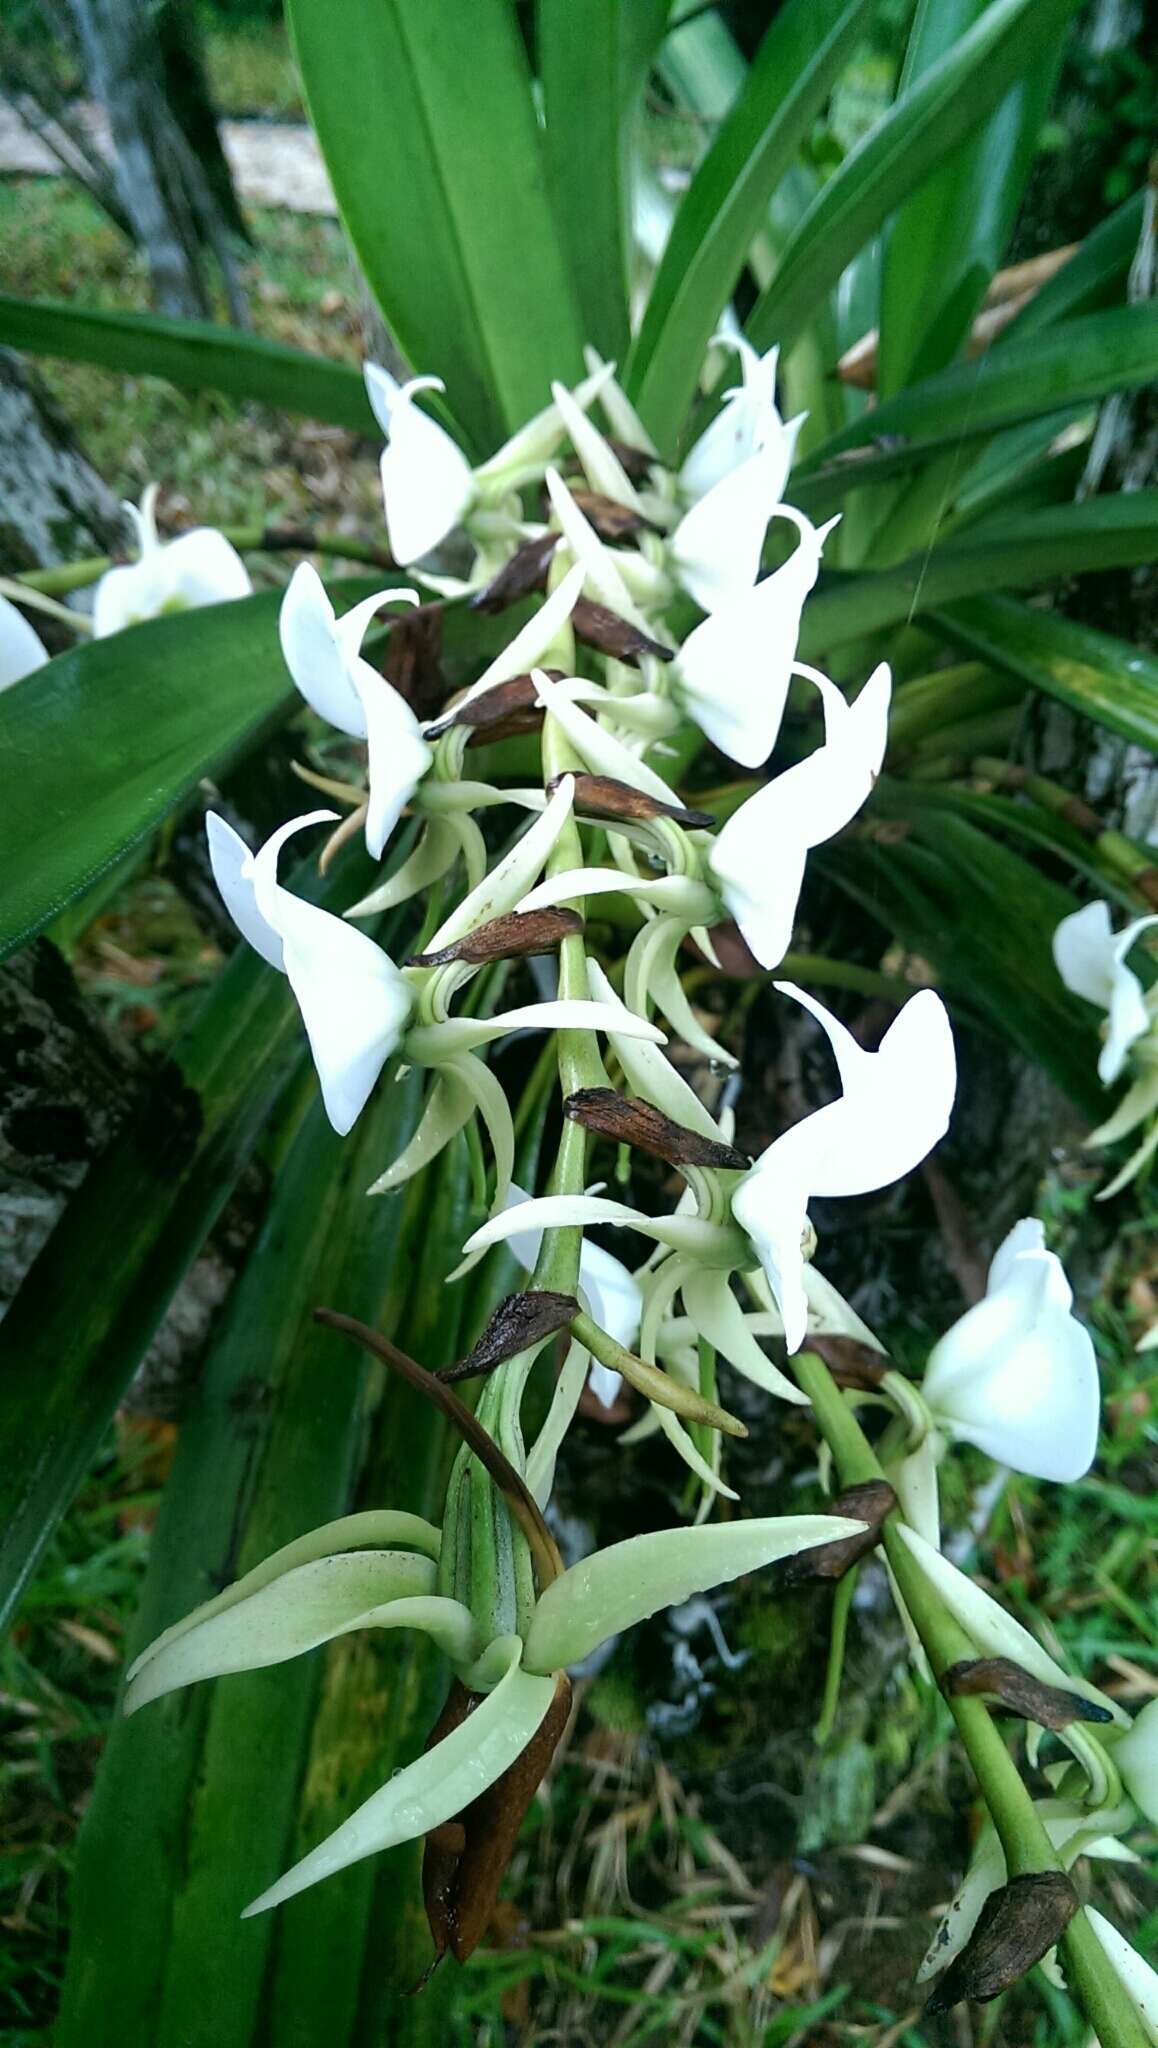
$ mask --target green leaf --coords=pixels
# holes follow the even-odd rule
[[[662,27],[663,8],[650,0],[538,0],[536,19],[538,66],[544,101],[544,150],[549,194],[580,307],[585,337],[606,356],[622,362],[629,340],[628,291],[631,222],[629,149],[635,98]]]
[[[1001,587],[1026,587],[1102,568],[1143,564],[1153,559],[1158,538],[1158,491],[1116,494],[981,524],[963,537],[913,556],[892,569],[861,576],[828,576],[805,610],[801,639],[802,657],[809,659],[858,635],[909,620],[954,601]]]
[[[873,845],[860,839],[830,846],[814,858],[866,911],[932,964],[950,1002],[978,1011],[1033,1060],[1044,1067],[1085,1114],[1097,1119],[1105,1108],[1096,1071],[1098,1042],[1091,1009],[1066,992],[1052,960],[1051,937],[1061,919],[1078,907],[1074,896],[972,823],[947,812],[935,790],[882,778],[873,799],[879,815],[905,821],[909,837],[894,846]]]
[[[978,126],[1016,80],[1058,44],[1077,0],[994,0],[981,19],[852,150],[809,209],[768,289],[761,295],[746,326],[751,341],[760,349],[794,340],[864,243],[945,157],[946,152]]]
[[[515,13],[506,0],[472,0],[468,26],[458,0],[292,0],[289,17],[311,116],[347,230],[387,324],[416,371],[444,377],[451,409],[480,457],[547,403],[551,378],[572,381],[583,373],[581,321],[547,197],[540,138]]]
[[[381,1089],[354,1141],[336,1139],[314,1103],[282,1159],[266,1221],[228,1305],[163,1498],[133,1648],[138,1648],[222,1583],[314,1525],[355,1504],[369,1415],[389,1448],[391,1503],[427,1516],[437,1511],[444,1452],[441,1424],[406,1387],[381,1389],[373,1373],[309,1317],[316,1302],[340,1300],[351,1312],[398,1328],[422,1206],[367,1202],[362,1192],[381,1158],[398,1140],[412,1090]],[[326,1665],[322,1654],[283,1668],[235,1677],[161,1701],[113,1728],[82,1835],[74,1894],[75,1934],[58,2041],[68,2048],[251,2048],[282,1931],[275,1915],[256,1925],[239,1921],[240,1907],[293,1860],[301,1777],[311,1753],[313,1712]],[[360,1694],[344,1740],[371,1733],[379,1782],[420,1745],[434,1715],[433,1664],[415,1644],[403,1661],[396,1644],[373,1692]],[[356,1956],[368,1940],[376,1965],[395,1986],[396,2042],[412,2041],[401,1989],[415,1977],[424,1953],[391,1916],[371,1930],[362,1920]],[[335,2014],[326,2042],[347,2041],[336,2025],[355,1991],[311,1929],[305,1945],[313,1972],[330,1983]],[[340,1778],[341,1745],[330,1758]]]
[[[742,88],[679,208],[628,364],[628,387],[660,448],[671,450],[695,391],[705,352],[770,200],[862,32],[869,7],[866,0],[789,0],[768,29]]]
[[[107,311],[0,295],[0,343],[27,353],[92,363],[126,375],[152,375],[189,390],[215,389],[239,400],[253,400],[373,436],[378,433],[358,369],[229,327],[135,313]]]
[[[1060,36],[1053,50],[1020,80],[983,126],[947,154],[893,216],[884,239],[879,327],[877,391],[884,400],[917,378],[939,370],[956,355],[1002,259],[1036,151],[1040,127],[1053,92],[1064,46]],[[900,100],[983,14],[987,0],[921,0],[906,51]]]
[[[1141,649],[1053,612],[1032,609],[1006,596],[978,595],[933,613],[926,622],[946,639],[1069,706],[1072,710],[1158,755],[1158,659]]]
[[[1127,276],[1139,245],[1144,225],[1145,191],[1140,189],[1090,232],[1074,255],[1034,296],[992,345],[1001,351],[1056,322],[1093,311],[1124,297]]]
[[[95,1162],[29,1271],[0,1328],[0,1626],[10,1615],[45,1543],[73,1495],[174,1294],[235,1184],[271,1109],[301,1061],[303,1041],[296,1003],[286,981],[243,945],[235,954],[108,1150]],[[350,899],[349,864],[323,885],[310,865],[293,879],[312,899],[336,908]]]
[[[1158,377],[1158,321],[1150,304],[1099,312],[1049,328],[914,383],[827,441],[801,470],[801,481],[824,480],[824,467],[849,450],[905,438],[909,445],[901,450],[890,447],[878,466],[909,467],[1004,425],[1098,400],[1115,390],[1143,386]],[[849,488],[874,478],[871,458],[841,465]]]

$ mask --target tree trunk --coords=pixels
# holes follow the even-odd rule
[[[91,89],[107,110],[116,151],[118,194],[150,269],[157,309],[171,317],[208,318],[213,312],[204,260],[208,251],[220,266],[232,320],[244,325],[244,307],[230,241],[230,226],[198,155],[170,105],[166,87],[166,60],[147,0],[71,0]],[[223,158],[214,168],[219,179]]]
[[[124,516],[111,491],[87,461],[69,427],[14,353],[0,348],[0,574],[9,574],[117,551],[128,536]]]

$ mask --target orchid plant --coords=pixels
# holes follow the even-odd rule
[[[1158,1805],[1153,1707],[1136,1720],[1065,1668],[943,1552],[936,1469],[959,1441],[1005,1466],[1064,1484],[1090,1469],[1100,1410],[1096,1356],[1039,1220],[1023,1219],[995,1254],[985,1295],[934,1347],[916,1385],[825,1275],[809,1205],[888,1187],[927,1159],[949,1127],[957,1082],[953,1034],[944,1001],[929,987],[908,995],[872,1049],[807,989],[783,979],[774,988],[818,1025],[836,1069],[833,1097],[749,1160],[672,1059],[673,1042],[731,1064],[689,1001],[679,974],[683,946],[733,923],[766,970],[788,953],[808,851],[846,830],[870,798],[885,750],[891,673],[880,664],[852,697],[798,655],[797,639],[827,530],[784,501],[795,431],[775,407],[775,362],[742,349],[742,382],[676,473],[663,466],[607,362],[553,401],[478,471],[424,405],[436,379],[401,385],[370,365],[366,385],[388,438],[381,466],[388,534],[417,586],[446,589],[436,550],[460,528],[471,557],[461,585],[484,610],[532,595],[535,607],[479,677],[425,722],[362,649],[377,621],[404,631],[417,591],[388,587],[338,617],[314,568],[299,566],[280,600],[280,644],[289,676],[313,713],[365,751],[350,780],[300,771],[340,806],[291,818],[253,851],[221,815],[206,820],[213,876],[240,935],[293,988],[330,1124],[343,1137],[402,1068],[430,1076],[414,1133],[369,1193],[390,1196],[477,1121],[489,1212],[462,1244],[461,1276],[498,1244],[512,1248],[530,1283],[501,1306],[463,1364],[439,1378],[342,1313],[318,1312],[420,1388],[462,1434],[440,1526],[384,1505],[305,1533],[156,1638],[129,1671],[128,1713],[193,1682],[278,1665],[359,1629],[421,1630],[446,1654],[454,1683],[429,1745],[244,1910],[253,1915],[398,1842],[425,1836],[424,1892],[436,1956],[467,1957],[484,1933],[515,1830],[568,1720],[569,1673],[610,1637],[667,1606],[761,1568],[838,1577],[880,1549],[917,1663],[948,1696],[990,1813],[963,1888],[929,1954],[934,2004],[990,1994],[1041,1957],[1083,1997],[1107,2044],[1132,2038],[1119,2022],[1153,1998],[1146,1967],[1109,1927],[1082,1912],[1067,1873],[1077,1856],[1129,1857],[1123,1837]],[[550,1521],[554,1467],[588,1378],[606,1407],[626,1381],[642,1406],[630,1438],[659,1429],[698,1486],[693,1524],[629,1539],[564,1566]],[[716,1360],[768,1399],[812,1408],[836,1494],[825,1515],[711,1519],[732,1500],[723,1446],[746,1429],[717,1398]],[[823,736],[719,821],[681,796],[668,757],[683,718],[741,767],[765,764],[793,689],[820,696]],[[515,1122],[486,1048],[524,1030],[555,1033],[563,1122],[543,1193],[515,1184]],[[1058,933],[1062,973],[1111,1013],[1105,1080],[1152,1027],[1139,984],[1122,962],[1141,925],[1112,941],[1096,905]],[[286,843],[328,824],[323,866],[357,833],[385,878],[338,916],[278,879]],[[587,1187],[589,1139],[640,1147],[676,1168],[685,1190],[673,1211],[657,1214]],[[541,775],[532,785],[470,775],[469,744],[514,715],[538,736]],[[409,901],[427,902],[418,950],[396,961],[364,924]],[[984,1701],[1021,1714],[1048,1789],[1032,1797]],[[531,1002],[496,1010],[491,995],[527,956],[553,961]],[[634,1273],[587,1232],[607,1225],[653,1244]],[[524,1438],[524,1394],[556,1362],[557,1378],[532,1440]],[[614,898],[625,949],[597,955],[591,929]],[[789,530],[794,548],[779,568],[760,574],[767,532]],[[463,1407],[447,1379],[479,1378],[475,1411]],[[889,1418],[872,1440],[861,1426],[864,1406]],[[682,636],[675,621],[688,602],[705,616]],[[1000,1960],[980,1935],[1001,1917]],[[543,517],[524,511],[537,484]]]

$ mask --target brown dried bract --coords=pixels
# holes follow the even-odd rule
[[[558,533],[550,532],[523,543],[484,588],[470,598],[470,608],[485,614],[498,614],[527,595],[545,588],[550,562],[561,537]]]
[[[573,499],[600,537],[610,543],[632,536],[645,529],[646,522],[640,514],[604,494],[573,484],[570,487]]]
[[[633,483],[645,482],[657,458],[647,451],[608,435],[608,444],[613,450],[626,474]]]
[[[714,827],[716,820],[712,814],[665,802],[628,784],[608,776],[581,772],[575,775],[575,810],[584,815],[604,820],[643,823],[659,818],[671,819],[689,829],[705,829]],[[547,795],[553,794],[562,778],[557,775],[547,783]]]
[[[445,1385],[494,1370],[499,1365],[568,1326],[579,1310],[579,1301],[572,1294],[543,1290],[526,1290],[509,1296],[496,1309],[469,1355],[458,1364],[441,1369],[437,1376]]]
[[[627,1097],[610,1088],[592,1088],[575,1091],[563,1104],[564,1114],[587,1129],[619,1143],[629,1144],[674,1165],[693,1165],[745,1171],[750,1164],[748,1157],[724,1142],[709,1138],[671,1119],[650,1104],[638,1098]]]
[[[1053,1947],[1078,1909],[1079,1900],[1069,1877],[1062,1871],[1031,1872],[1014,1878],[987,1898],[971,1938],[935,1987],[924,2009],[928,2015],[943,2012],[965,1999],[986,2003],[1011,1987]]]
[[[836,1580],[876,1546],[884,1520],[899,1504],[891,1486],[883,1480],[872,1480],[849,1488],[829,1504],[824,1513],[864,1522],[866,1526],[860,1533],[817,1546],[796,1556],[783,1560],[778,1569],[781,1583],[795,1585],[818,1579]]]
[[[1112,1721],[1111,1711],[1079,1694],[1043,1682],[1009,1658],[997,1657],[959,1661],[944,1671],[939,1682],[946,1697],[989,1695],[1011,1712],[1051,1730],[1063,1729],[1076,1719],[1102,1723]]]
[[[435,736],[457,725],[470,728],[484,744],[513,735],[536,730],[543,719],[543,708],[538,699],[538,686],[532,673],[524,673],[511,678],[452,708],[429,729],[429,736]],[[549,669],[544,672],[553,680],[563,680],[562,671]]]
[[[448,1950],[460,1964],[467,1961],[487,1931],[522,1822],[567,1726],[571,1702],[571,1682],[565,1673],[556,1675],[555,1696],[534,1737],[507,1771],[485,1792],[453,1820],[427,1837],[423,1866],[424,1902],[438,1961]],[[455,1681],[427,1748],[462,1724],[480,1700]]]
[[[824,1360],[838,1386],[848,1390],[869,1392],[877,1388],[893,1364],[889,1357],[859,1340],[844,1336],[808,1333],[808,1346]]]
[[[432,601],[392,614],[382,671],[421,720],[433,717],[446,699],[447,685],[442,665],[444,609],[442,601]]]
[[[637,664],[641,655],[650,654],[664,661],[673,660],[673,651],[655,640],[607,607],[581,596],[577,601],[571,616],[571,622],[576,638],[581,642],[626,663]]]
[[[430,967],[461,961],[471,964],[485,964],[496,960],[540,955],[553,951],[564,938],[582,933],[585,922],[579,913],[565,908],[546,908],[535,911],[509,913],[488,921],[447,946],[435,951],[409,957],[407,965]]]

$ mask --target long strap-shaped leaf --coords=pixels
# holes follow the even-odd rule
[[[606,356],[622,361],[627,348],[631,215],[629,181],[631,137],[637,98],[654,46],[662,31],[667,0],[537,0],[536,45],[545,116],[544,145],[549,190],[559,234],[575,286],[586,338]]]
[[[1063,34],[1077,0],[994,0],[981,19],[853,149],[803,219],[770,285],[761,296],[746,326],[752,342],[760,347],[793,342],[858,250],[951,148],[981,122],[1019,76],[1028,71]]]
[[[738,98],[694,178],[677,215],[630,358],[627,384],[658,444],[669,453],[694,392],[707,344],[730,295],[771,197],[862,32],[869,8],[866,0],[789,0],[768,30]]]
[[[58,2040],[72,2048],[251,2048],[268,1982],[277,1923],[241,1924],[239,1908],[292,1860],[299,1790],[324,1661],[321,1655],[174,1696],[113,1727],[83,1837],[74,1896],[75,1937]],[[422,1214],[361,1199],[376,1162],[395,1145],[410,1091],[383,1091],[354,1142],[337,1140],[312,1106],[281,1165],[266,1221],[228,1308],[193,1412],[185,1423],[157,1528],[135,1648],[238,1571],[352,1504],[372,1386],[358,1361],[309,1318],[318,1296],[338,1296],[380,1322],[406,1287],[409,1237]],[[402,1390],[386,1393],[378,1424],[394,1447],[393,1490],[397,1504],[430,1516],[440,1467],[439,1424]],[[363,1694],[359,1706],[383,1779],[397,1760],[398,1734],[413,1754],[435,1709],[427,1681],[393,1683],[390,1670],[414,1671],[395,1641],[393,1659],[380,1674],[377,1707]],[[400,1691],[403,1726],[391,1736],[389,1721]],[[375,1932],[381,1955],[393,1937],[385,1925]],[[313,1967],[324,1972],[330,1959],[314,1950]],[[336,2008],[346,1988],[341,1979],[333,1984]]]
[[[939,370],[954,358],[1003,256],[1023,193],[1064,49],[1062,39],[1018,82],[985,123],[943,159],[891,219],[884,236],[877,366],[877,395],[887,399],[921,375]],[[921,0],[908,42],[901,87],[902,96],[983,14],[988,0]]]
[[[286,981],[243,946],[229,963],[196,1018],[132,1113],[128,1125],[93,1167],[34,1263],[0,1328],[0,1625],[6,1620],[77,1486],[168,1306],[235,1183],[279,1094],[298,1063],[302,1040],[294,999]],[[336,908],[351,887],[348,872],[305,891]]]
[[[996,667],[1018,677],[1097,723],[1158,755],[1158,659],[1143,650],[1052,611],[1035,610],[1006,596],[978,595],[930,614],[927,623],[950,641],[977,654]]]
[[[936,607],[1000,587],[1023,588],[1100,568],[1137,565],[1153,560],[1158,546],[1158,491],[1117,494],[986,523],[960,541],[947,542],[877,574],[828,579],[805,611],[801,637],[801,649],[809,660],[853,636],[906,620]]]
[[[291,0],[289,14],[310,112],[347,229],[385,319],[416,370],[444,377],[453,411],[479,457],[547,402],[551,377],[572,381],[582,373],[581,330],[570,277],[564,267],[545,187],[541,145],[514,9],[501,0],[340,0]]]
[[[123,374],[158,376],[189,390],[214,389],[243,400],[255,400],[373,436],[377,431],[358,369],[232,328],[135,313],[109,311],[0,295],[0,343],[33,354],[93,363]]]

